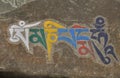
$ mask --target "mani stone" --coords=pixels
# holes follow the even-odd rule
[[[111,63],[107,65],[103,64],[100,60],[98,56],[99,55],[94,54],[96,58],[92,59],[88,57],[87,58],[83,57],[78,57],[75,53],[74,49],[69,45],[65,43],[55,44],[54,47],[52,56],[54,61],[54,63],[47,63],[47,59],[46,58],[47,52],[43,47],[39,46],[34,46],[33,49],[33,53],[35,54],[30,54],[26,52],[25,46],[21,43],[17,44],[13,44],[9,43],[8,38],[9,40],[9,30],[10,25],[15,24],[19,21],[23,20],[27,22],[28,23],[49,19],[53,19],[63,24],[67,27],[71,27],[72,25],[76,23],[87,27],[88,28],[93,28],[94,22],[96,17],[99,16],[103,16],[105,19],[106,24],[105,27],[106,32],[109,34],[109,40],[108,44],[112,45],[115,50],[116,54],[119,59],[120,55],[120,45],[119,47],[120,41],[120,0],[32,0],[32,1],[25,4],[21,6],[16,8],[12,7],[9,3],[4,3],[0,0],[0,68],[1,76],[12,77],[10,78],[18,77],[23,78],[21,77],[30,78],[119,78],[120,76],[119,71],[120,73],[120,67],[119,60],[115,61],[113,57],[111,55],[107,55],[111,58]],[[100,46],[96,46],[99,47],[100,49]],[[30,0],[25,0],[28,1]]]

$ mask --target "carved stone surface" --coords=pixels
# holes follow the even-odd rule
[[[48,75],[52,77],[61,76],[69,78],[119,78],[120,76],[119,74],[120,70],[120,61],[118,61],[112,60],[111,64],[106,65],[99,63],[100,59],[97,60],[98,56],[96,55],[95,54],[96,59],[86,58],[81,58],[75,55],[74,52],[73,48],[69,45],[65,43],[54,44],[54,48],[52,56],[54,61],[54,63],[52,63],[48,64],[47,61],[47,57],[46,59],[47,52],[43,47],[39,46],[34,46],[33,49],[33,53],[35,54],[30,54],[26,52],[26,48],[25,47],[22,43],[18,44],[13,44],[9,43],[8,38],[9,40],[9,28],[12,24],[16,24],[18,22],[22,20],[26,21],[28,24],[32,22],[41,21],[48,19],[53,19],[58,21],[68,27],[72,26],[74,23],[78,23],[82,25],[85,25],[86,27],[93,28],[94,21],[97,16],[101,16],[105,17],[106,26],[105,29],[109,35],[109,44],[112,44],[115,50],[117,57],[120,58],[120,52],[119,54],[120,48],[119,44],[120,42],[120,0],[32,0],[32,2],[27,3],[23,5],[20,7],[15,8],[13,7],[9,4],[4,3],[0,0],[0,13],[2,13],[0,16],[0,70],[3,71],[7,71],[18,72],[23,73],[28,75],[33,76],[39,77],[39,75]],[[111,54],[109,56],[112,58]],[[100,47],[99,45],[96,47]],[[25,0],[28,1],[30,0]]]

